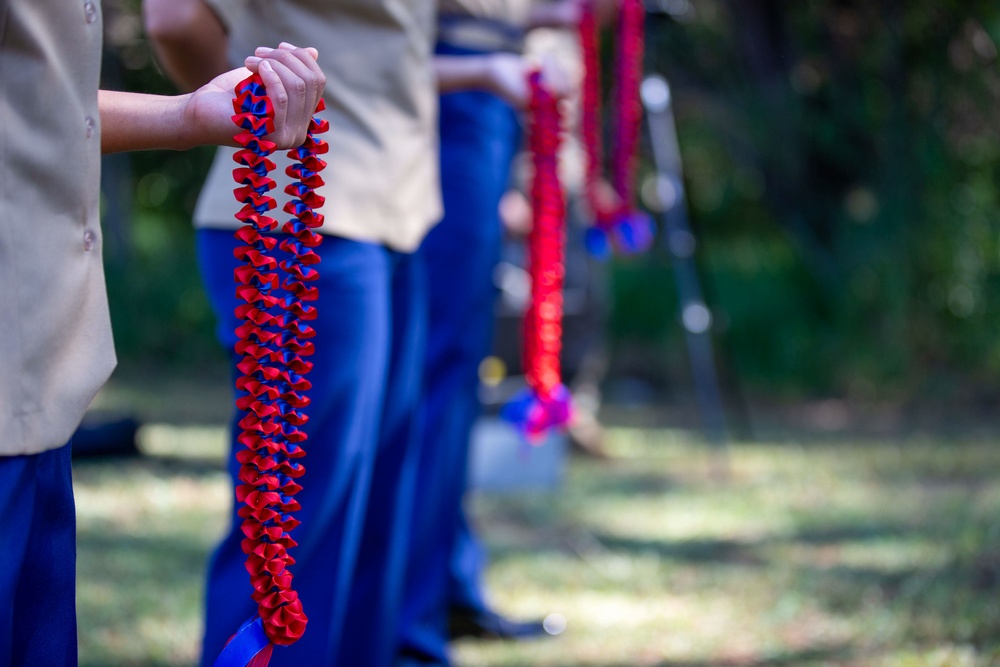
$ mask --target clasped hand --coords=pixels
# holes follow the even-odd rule
[[[322,96],[326,79],[317,62],[318,51],[312,48],[301,48],[283,42],[277,48],[259,47],[253,56],[246,58],[245,67],[235,69],[220,75],[191,94],[185,106],[186,121],[197,133],[192,144],[210,144],[233,145],[234,126],[231,118],[233,114],[232,103],[235,87],[252,73],[259,74],[274,108],[274,131],[266,138],[276,143],[278,149],[287,149],[299,146],[304,142],[311,117]]]

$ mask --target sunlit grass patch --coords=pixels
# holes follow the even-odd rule
[[[224,529],[224,514],[231,503],[228,479],[217,461],[185,455],[177,450],[147,449],[147,435],[158,427],[146,427],[141,448],[159,455],[142,458],[76,463],[75,476],[78,523],[78,605],[81,666],[104,667],[115,665],[192,665],[196,659],[201,633],[201,598],[207,553]]]
[[[827,665],[870,667],[1000,665],[1000,448],[994,442],[890,441],[763,442],[733,445],[728,456],[728,477],[719,477],[718,457],[684,431],[626,428],[609,430],[610,461],[574,459],[560,491],[519,496],[477,496],[470,505],[493,556],[487,579],[492,599],[507,614],[527,618],[558,612],[568,623],[562,636],[531,643],[459,642],[454,653],[460,667],[709,667]],[[205,558],[223,528],[230,490],[221,466],[225,437],[223,427],[154,426],[144,429],[141,446],[146,458],[78,464],[76,472],[80,530],[79,600],[82,665],[193,665],[201,632],[201,601]]]
[[[730,451],[728,479],[714,477],[709,452],[675,432],[613,431],[610,448],[618,458],[612,462],[576,462],[562,495],[517,503],[486,498],[477,503],[489,538],[490,526],[518,516],[550,516],[551,520],[535,530],[547,536],[548,551],[541,555],[528,540],[520,550],[509,539],[497,544],[490,580],[501,607],[526,616],[555,609],[568,618],[567,634],[548,644],[499,646],[465,642],[456,651],[462,665],[693,665],[876,665],[907,664],[912,646],[951,665],[972,658],[975,664],[995,664],[999,583],[974,574],[993,565],[970,565],[967,558],[1000,546],[996,517],[999,482],[989,482],[987,471],[1000,472],[1000,456],[992,443],[875,442],[740,444]]]

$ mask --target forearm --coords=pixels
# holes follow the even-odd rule
[[[578,26],[583,11],[585,2],[590,2],[599,21],[606,12],[609,4],[612,4],[618,0],[535,0],[531,4],[527,18],[526,30],[530,30],[541,28],[572,29]]]
[[[434,68],[437,81],[437,88],[440,93],[446,93],[464,90],[494,90],[494,84],[489,56],[434,56]]]
[[[201,0],[144,0],[143,5],[146,30],[161,65],[167,74],[179,88],[185,91],[195,90],[230,68],[227,59],[228,37],[224,26],[212,9]]]
[[[528,17],[526,29],[531,30],[542,28],[568,28],[574,14],[567,5],[570,3],[561,2],[533,2]]]
[[[522,56],[508,53],[496,53],[482,56],[435,56],[434,63],[438,89],[441,94],[466,90],[482,90],[498,96],[516,109],[524,109],[528,103],[529,94],[527,78],[529,66]],[[559,98],[565,96],[568,87],[561,72],[550,63],[542,63],[542,79]]]
[[[203,117],[197,120],[192,117],[191,95],[181,95],[171,97],[103,90],[98,93],[102,130],[101,148],[103,153],[155,149],[184,150],[197,145],[212,144],[233,144],[234,125],[227,119]]]

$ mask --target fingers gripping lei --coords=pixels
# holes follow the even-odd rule
[[[569,391],[561,382],[560,356],[562,335],[562,291],[564,275],[565,198],[558,171],[558,154],[561,141],[561,118],[557,99],[542,84],[540,73],[534,72],[528,77],[531,91],[529,141],[533,167],[531,193],[533,224],[528,240],[529,270],[531,278],[531,302],[524,320],[524,339],[523,360],[528,387],[503,408],[503,416],[514,424],[530,443],[538,445],[551,430],[565,427],[571,418],[572,411]]]
[[[239,129],[234,139],[243,148],[235,153],[235,196],[244,206],[236,216],[244,225],[235,234],[241,244],[233,253],[243,264],[235,270],[236,294],[241,303],[234,311],[242,323],[237,329],[240,378],[236,379],[237,409],[242,413],[237,441],[244,448],[235,455],[241,465],[236,493],[244,536],[242,546],[258,612],[235,634],[215,663],[215,667],[266,667],[274,645],[291,645],[303,635],[308,621],[288,568],[296,562],[288,551],[298,545],[288,533],[300,523],[291,514],[301,507],[293,497],[302,487],[296,482],[304,473],[302,445],[308,436],[300,428],[309,420],[304,411],[310,401],[303,393],[312,387],[305,377],[313,365],[304,359],[314,353],[314,330],[303,322],[316,318],[316,308],[307,304],[318,299],[318,289],[308,284],[317,279],[319,257],[313,250],[323,238],[312,230],[323,225],[323,216],[315,211],[325,200],[314,191],[324,183],[320,175],[326,163],[317,156],[328,151],[328,145],[315,136],[328,130],[328,122],[312,118],[304,145],[287,153],[294,162],[285,172],[296,181],[284,188],[293,199],[282,209],[293,217],[280,228],[288,236],[280,242],[268,233],[277,230],[278,222],[267,214],[277,203],[267,193],[277,185],[268,175],[276,166],[268,157],[277,147],[264,137],[274,131],[273,108],[259,76],[253,75],[237,85],[233,119]],[[271,253],[277,245],[289,258],[279,262]]]
[[[599,46],[599,32],[592,3],[584,2],[579,28],[584,73],[581,104],[581,137],[587,158],[584,187],[586,200],[594,219],[594,225],[587,233],[587,247],[597,257],[607,257],[613,248],[624,254],[634,254],[644,251],[653,243],[654,227],[651,218],[639,209],[636,202],[635,186],[642,108],[639,93],[643,67],[645,10],[643,0],[622,0],[619,13],[614,101],[614,143],[611,157],[613,201],[601,193],[601,179],[604,159],[601,128],[601,92]]]

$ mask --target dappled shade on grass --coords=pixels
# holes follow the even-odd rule
[[[680,431],[611,428],[611,461],[574,461],[560,494],[477,498],[472,507],[493,554],[488,586],[500,609],[523,618],[555,611],[567,617],[568,627],[562,636],[526,644],[460,642],[455,657],[464,667],[715,667],[805,665],[1000,665],[1000,450],[993,439],[971,442],[867,440],[734,445],[728,482],[712,477],[707,450]],[[200,599],[205,557],[221,530],[229,500],[220,460],[200,459],[192,464],[162,459],[81,464],[76,471],[80,525],[80,609],[82,665],[191,665],[200,639]]]

